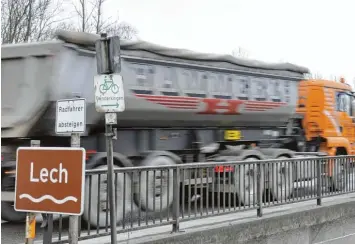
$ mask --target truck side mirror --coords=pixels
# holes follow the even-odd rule
[[[352,104],[352,115],[350,116],[355,117],[355,97],[353,97]]]

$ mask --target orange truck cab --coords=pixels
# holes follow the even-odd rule
[[[342,78],[340,82],[315,79],[317,80],[304,80],[300,82],[299,91],[299,96],[297,109],[297,113],[302,115],[301,123],[305,136],[307,142],[318,142],[318,151],[325,152],[330,156],[341,155],[355,155],[355,111],[354,94],[350,85],[346,83]]]

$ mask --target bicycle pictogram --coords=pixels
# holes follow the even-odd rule
[[[99,86],[99,90],[102,95],[104,95],[107,91],[111,90],[113,92],[111,93],[117,94],[119,91],[119,86],[113,82],[112,77],[111,75],[108,79],[107,76],[104,80],[104,83]]]

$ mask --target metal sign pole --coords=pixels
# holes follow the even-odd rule
[[[51,244],[52,242],[53,224],[53,214],[42,214],[43,220],[43,222],[41,228],[44,228],[43,239],[43,243],[46,244]]]
[[[97,71],[99,75],[94,78],[95,86],[95,103],[97,111],[105,113],[105,129],[107,153],[107,161],[108,171],[107,175],[108,183],[108,191],[110,215],[111,241],[112,245],[117,243],[116,216],[114,176],[113,149],[113,138],[115,134],[113,130],[113,125],[117,124],[117,112],[121,112],[124,111],[124,97],[122,83],[122,79],[120,75],[120,43],[118,37],[113,37],[107,38],[107,34],[101,34],[101,39],[97,41],[95,45],[96,47]]]
[[[80,133],[84,133],[86,128],[86,103],[84,98],[80,98],[80,96],[73,94],[74,98],[70,99],[57,100],[56,111],[56,123],[55,130],[57,134],[64,134],[71,133],[71,148],[80,148]],[[77,244],[79,235],[79,215],[69,215],[69,244]],[[85,175],[85,168],[82,169],[82,184],[83,186]],[[75,124],[68,124],[67,121],[71,121],[75,122],[76,127],[72,126]],[[75,110],[70,110],[70,108],[75,108]],[[80,201],[83,202],[83,200]]]
[[[78,232],[79,222],[79,216],[75,215],[70,215],[69,218],[69,243],[72,244],[78,244],[78,238],[79,230]],[[80,134],[78,133],[72,133],[71,136],[71,147],[76,148],[80,148]]]
[[[113,138],[114,134],[113,131],[112,124],[117,124],[117,114],[115,113],[106,113],[105,115],[106,131],[106,143],[107,151],[108,179],[108,191],[110,210],[110,214],[111,236],[111,241],[112,245],[117,243],[116,224],[116,210],[114,190],[115,190],[114,181],[114,177],[113,179],[114,174],[113,157]]]
[[[26,218],[26,229],[25,240],[25,244],[33,244],[35,236],[36,220],[36,214],[34,213],[27,213]],[[31,143],[31,147],[39,147],[40,145],[40,141],[38,140],[31,140],[30,145]]]

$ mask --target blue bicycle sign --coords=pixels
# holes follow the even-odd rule
[[[102,95],[104,95],[107,91],[112,90],[110,91],[114,94],[117,94],[119,91],[119,86],[114,83],[112,77],[112,76],[108,77],[105,77],[104,82],[104,83],[99,86],[99,90]]]

